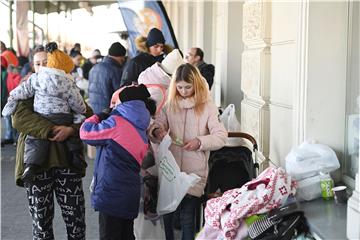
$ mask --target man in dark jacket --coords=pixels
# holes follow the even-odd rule
[[[201,48],[195,47],[189,50],[185,57],[186,61],[187,62],[195,66],[197,66],[200,71],[200,72],[207,82],[210,90],[213,84],[213,80],[215,72],[215,68],[213,64],[208,64],[203,60],[204,54],[204,53]]]
[[[121,87],[124,86],[130,85],[138,82],[138,78],[141,72],[151,66],[156,62],[161,62],[164,57],[163,53],[168,54],[173,50],[169,46],[165,44],[165,39],[162,32],[156,28],[152,28],[148,33],[147,37],[139,36],[135,39],[135,44],[138,50],[138,55],[128,61],[128,62],[124,68],[124,70],[121,82]]]
[[[123,64],[125,60],[126,50],[119,42],[116,42],[111,45],[108,52],[108,56],[104,57],[103,61],[97,64],[90,70],[89,77],[89,94],[90,104],[94,112],[95,113],[99,113],[106,108],[109,108],[110,102],[112,95],[116,90],[120,88],[120,84],[123,70]]]

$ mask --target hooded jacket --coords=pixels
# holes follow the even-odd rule
[[[121,81],[121,87],[125,86],[130,85],[134,82],[138,83],[138,78],[141,72],[143,72],[143,71],[157,62],[161,62],[164,58],[164,54],[157,57],[152,56],[149,52],[149,50],[146,46],[145,41],[146,43],[146,38],[144,38],[140,37],[135,40],[135,43],[137,48],[139,52],[139,54],[133,58],[129,60],[124,69],[124,70]],[[166,54],[171,53],[172,49],[169,45],[164,45],[164,53]]]
[[[215,73],[215,69],[214,65],[205,63],[206,62],[202,61],[197,66],[201,74],[206,80],[209,86],[210,91],[211,89],[214,80],[213,80]]]
[[[72,75],[67,74],[62,70],[55,69],[53,68],[41,67],[39,72],[32,74],[28,80],[23,82],[11,92],[8,98],[8,102],[5,106],[2,113],[5,117],[13,113],[16,107],[18,100],[22,100],[34,97],[34,111],[43,114],[68,113],[72,110],[76,113],[81,114],[86,112],[86,107],[82,97],[71,76]]]
[[[137,217],[138,213],[140,198],[140,165],[147,151],[148,145],[148,141],[146,131],[150,121],[150,115],[143,101],[139,100],[133,100],[122,103],[116,106],[107,119],[101,121],[96,114],[86,120],[81,127],[80,136],[87,144],[95,146],[100,146],[97,156],[94,168],[94,189],[91,198],[92,207],[99,211],[115,217],[127,219],[133,219]]]
[[[188,173],[194,173],[202,178],[195,186],[189,189],[188,194],[199,197],[202,196],[207,181],[208,169],[208,161],[210,151],[219,149],[225,145],[227,133],[222,123],[219,122],[218,115],[218,109],[211,101],[205,102],[203,112],[199,115],[195,113],[195,105],[193,97],[179,100],[179,111],[170,111],[166,104],[163,109],[149,129],[149,133],[152,133],[155,128],[162,127],[165,131],[170,130],[169,133],[173,141],[169,149],[172,153],[177,163],[182,171]],[[188,141],[197,137],[200,140],[201,144],[200,148],[195,151],[187,151],[182,149],[182,146]],[[160,142],[154,136],[150,134],[151,141]]]
[[[89,96],[90,104],[92,108],[95,113],[100,113],[103,109],[108,108],[112,94],[120,87],[121,78],[123,71],[123,66],[116,62],[115,60],[108,56],[106,56],[103,61],[99,63],[92,67],[89,74]]]
[[[207,63],[203,61],[202,63],[201,61],[197,67],[199,68],[201,75],[205,78],[207,83],[208,83],[210,91],[214,81],[215,69],[214,65],[210,64],[207,64]]]
[[[152,99],[156,100],[157,109],[157,113],[161,110],[165,103],[167,95],[167,91],[170,84],[171,78],[165,71],[161,68],[159,63],[155,63],[150,67],[148,68],[139,75],[138,82],[139,84],[143,84],[147,87]]]

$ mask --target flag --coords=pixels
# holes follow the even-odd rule
[[[134,41],[137,36],[141,35],[146,37],[149,31],[153,28],[157,28],[161,30],[166,40],[166,44],[178,49],[178,45],[172,28],[171,23],[168,17],[164,6],[161,1],[148,1],[128,0],[126,1],[122,0],[118,0],[119,8],[121,12],[124,22],[128,32],[129,38],[129,44],[128,53],[129,57],[134,57],[137,52]]]

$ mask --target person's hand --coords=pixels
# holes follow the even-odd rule
[[[185,143],[185,145],[183,147],[184,150],[190,151],[194,151],[199,149],[201,145],[201,141],[197,138],[195,138]]]
[[[160,128],[155,128],[157,129],[153,130],[153,134],[155,138],[161,141],[162,141],[162,140],[165,136],[167,134],[165,130],[163,128],[159,127]]]
[[[103,112],[97,113],[99,114],[95,114],[99,117],[99,121],[101,121],[108,118],[109,117],[112,110],[112,108],[106,108],[101,111]]]
[[[49,138],[50,141],[54,141],[61,142],[65,140],[70,136],[74,134],[74,129],[72,127],[64,126],[55,126],[54,128],[53,126],[52,133],[53,137]]]

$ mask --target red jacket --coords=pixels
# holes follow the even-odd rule
[[[8,71],[7,76],[6,83],[8,91],[9,94],[14,88],[16,88],[18,86],[21,80],[21,75],[19,73],[15,73]]]

